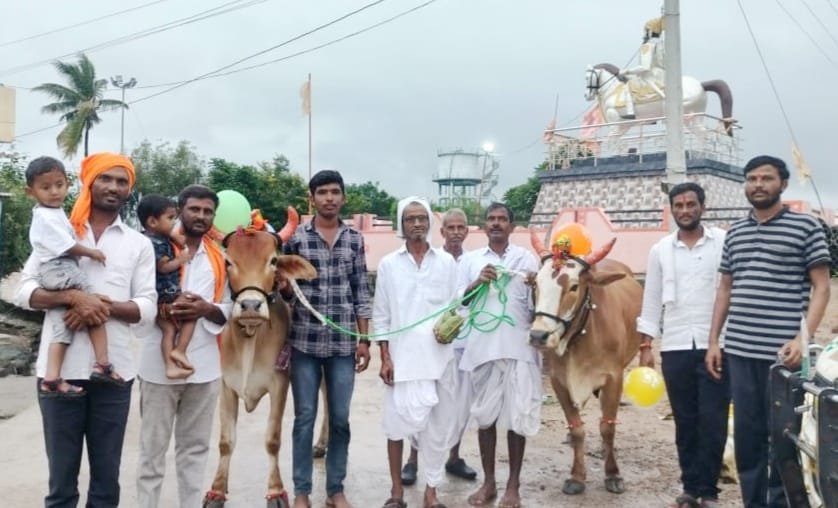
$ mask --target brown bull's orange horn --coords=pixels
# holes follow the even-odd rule
[[[530,229],[531,244],[533,248],[536,252],[539,258],[550,255],[550,251],[546,248],[542,240],[538,234],[534,229]]]
[[[597,250],[588,255],[583,258],[588,265],[593,266],[607,256],[610,252],[614,245],[616,241],[616,236],[608,242]]]
[[[277,234],[277,235],[281,240],[283,244],[289,240],[294,233],[299,223],[299,216],[295,208],[290,205],[287,209],[287,219],[286,223],[283,227]]]

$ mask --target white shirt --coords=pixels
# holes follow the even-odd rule
[[[460,370],[471,371],[483,363],[500,359],[511,359],[540,364],[540,356],[537,350],[529,344],[529,333],[533,309],[531,290],[521,276],[513,275],[506,288],[507,300],[505,312],[514,320],[514,326],[503,323],[492,332],[471,331],[460,365]],[[474,250],[463,256],[460,262],[458,290],[460,294],[473,282],[478,278],[480,272],[487,264],[500,265],[511,271],[534,272],[538,269],[537,259],[529,250],[509,244],[502,257],[498,255],[488,247]],[[492,289],[487,300],[484,310],[494,315],[499,315],[504,311],[496,290]]]
[[[86,274],[94,292],[105,295],[117,302],[134,302],[139,309],[140,321],[137,325],[153,322],[156,315],[157,295],[155,285],[156,264],[153,248],[149,239],[126,225],[118,218],[104,230],[97,243],[88,224],[85,237],[77,243],[101,250],[107,257],[106,266],[88,258],[79,258],[80,269]],[[106,323],[109,358],[115,369],[125,380],[132,379],[136,373],[131,344],[135,330],[128,322],[110,318]],[[60,376],[67,379],[88,379],[96,359],[86,329],[74,333],[74,339],[67,349]],[[19,307],[30,308],[30,296],[39,286],[37,281],[41,261],[33,255],[27,261],[22,271],[22,278],[15,297],[15,302]],[[53,335],[52,330],[44,326],[42,333],[36,368],[37,376],[43,377],[46,371],[47,351]]]
[[[42,263],[62,256],[77,243],[76,236],[73,228],[62,208],[52,208],[36,205],[32,211],[32,219],[29,231],[29,239],[32,246],[32,256],[37,258]]]
[[[661,337],[661,351],[687,350],[707,348],[716,289],[719,281],[718,269],[726,231],[718,228],[703,226],[703,235],[691,249],[677,238],[677,230],[658,241],[650,250],[645,281],[642,311],[637,321],[637,331],[653,338]],[[675,287],[671,289],[675,302],[664,305],[662,301],[667,270],[671,270]],[[671,261],[672,267],[664,266]],[[661,315],[663,319],[661,336]],[[663,250],[670,249],[671,254]]]
[[[373,329],[376,334],[387,333],[415,323],[446,306],[456,298],[457,264],[451,256],[440,248],[430,248],[418,267],[414,258],[404,246],[385,256],[378,265],[373,310]],[[378,338],[377,341],[389,341],[389,349],[394,367],[394,381],[435,380],[440,378],[449,362],[453,359],[453,346],[440,344],[434,339],[433,328],[436,319],[430,319],[406,331]]]
[[[459,338],[454,340],[452,344],[455,350],[464,350],[468,341],[466,336],[463,338]],[[458,266],[458,270],[457,281],[459,281],[459,268],[463,259],[469,252],[464,250],[459,257],[454,258]],[[457,312],[465,318],[468,318],[468,313],[465,309],[461,307]],[[443,251],[447,252],[443,247]]]
[[[161,384],[207,383],[221,377],[220,357],[217,338],[224,326],[201,317],[196,323],[193,335],[186,352],[187,356],[195,369],[192,375],[184,379],[169,379],[165,373],[165,364],[161,351],[162,330],[153,322],[143,334],[139,367],[139,375],[143,381]],[[213,302],[215,290],[215,275],[203,243],[201,243],[193,258],[186,266],[181,285],[182,289],[198,295],[206,301]],[[232,308],[230,299],[229,286],[225,286],[222,303],[216,305],[228,318]]]

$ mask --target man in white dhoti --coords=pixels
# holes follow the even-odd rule
[[[539,429],[542,397],[541,364],[539,352],[529,345],[528,334],[533,311],[531,290],[521,275],[535,272],[538,268],[536,257],[528,250],[508,243],[513,228],[513,212],[503,203],[493,203],[487,207],[485,229],[489,242],[487,247],[469,252],[460,263],[458,286],[467,294],[480,285],[512,275],[504,287],[505,298],[493,287],[482,310],[497,316],[506,315],[512,320],[500,319],[495,324],[471,331],[460,365],[461,369],[470,372],[472,391],[471,415],[479,426],[478,438],[484,475],[483,485],[467,499],[469,504],[475,506],[487,505],[498,496],[495,479],[496,427],[506,428],[509,453],[509,476],[504,494],[498,506],[507,508],[520,507],[520,475],[527,436],[535,435]]]
[[[459,430],[458,439],[451,449],[445,467],[447,473],[462,479],[472,481],[476,480],[477,472],[466,463],[459,453],[460,441],[469,420],[471,400],[470,395],[470,382],[468,378],[468,373],[458,368],[458,390],[456,396],[458,411],[456,417]],[[444,240],[442,249],[451,255],[459,262],[466,252],[463,248],[463,243],[468,234],[468,226],[467,217],[463,210],[453,207],[443,214],[440,232]],[[401,473],[402,484],[406,486],[414,484],[417,478],[418,466],[418,450],[412,447],[410,455]],[[466,344],[465,338],[453,341],[455,360],[458,366]]]
[[[392,487],[384,508],[405,508],[401,475],[403,440],[408,438],[418,450],[424,465],[426,485],[423,506],[427,508],[445,508],[438,500],[436,489],[442,481],[447,452],[458,439],[457,427],[450,424],[456,413],[457,368],[452,346],[438,343],[434,337],[432,319],[402,332],[386,335],[418,321],[450,303],[456,295],[457,265],[452,257],[439,248],[431,248],[428,239],[430,230],[431,208],[422,198],[410,197],[399,202],[397,213],[399,235],[405,239],[405,245],[381,259],[378,268],[373,310],[373,325],[376,334],[385,334],[379,341],[381,360],[380,378],[386,383],[383,416],[383,428],[388,440],[387,448]]]

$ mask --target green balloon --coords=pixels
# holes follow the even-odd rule
[[[217,193],[219,201],[213,225],[220,231],[225,234],[232,232],[238,227],[245,227],[249,225],[251,220],[251,207],[248,201],[243,195],[236,191],[232,190],[224,190]]]

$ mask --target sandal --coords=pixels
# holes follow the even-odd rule
[[[108,383],[120,387],[125,385],[125,380],[120,377],[115,371],[112,363],[102,364],[98,362],[94,364],[94,369],[101,369],[101,372],[94,370],[90,376],[90,380],[95,382]]]
[[[700,508],[700,504],[696,498],[688,494],[682,494],[675,498],[675,504],[669,506],[673,508]]]
[[[384,504],[382,508],[407,508],[407,503],[403,499],[395,498],[389,498]]]
[[[60,390],[60,386],[65,382],[64,379],[59,377],[53,380],[41,380],[39,387],[39,397],[44,398],[76,398],[84,396],[85,392],[81,387],[68,383],[69,388],[65,391]]]

